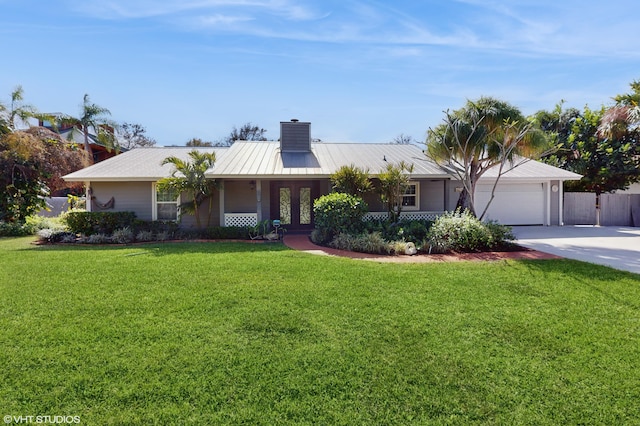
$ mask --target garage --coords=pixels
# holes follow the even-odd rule
[[[545,198],[545,189],[542,183],[499,184],[496,189],[495,196],[488,209],[485,219],[491,220],[495,220],[502,224],[509,225],[543,225],[547,224],[545,220],[546,205]],[[476,211],[479,216],[485,208],[491,196],[492,185],[486,185],[479,184],[476,189]]]

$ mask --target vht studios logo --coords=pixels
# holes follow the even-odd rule
[[[79,416],[46,415],[22,415],[18,416],[10,415],[5,415],[4,420],[5,424],[33,424],[31,423],[39,424],[79,424],[81,421]]]

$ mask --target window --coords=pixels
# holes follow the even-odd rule
[[[178,221],[179,205],[179,195],[171,191],[158,191],[156,185],[154,185],[154,196],[155,204],[153,220],[166,221]]]
[[[419,197],[420,193],[419,184],[418,182],[410,182],[406,190],[402,200],[402,205],[404,210],[419,210],[420,206],[420,201]]]

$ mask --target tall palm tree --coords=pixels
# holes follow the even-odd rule
[[[447,111],[444,122],[433,129],[429,129],[427,136],[427,155],[438,164],[448,169],[457,175],[463,186],[457,205],[462,210],[467,209],[476,216],[475,199],[475,192],[478,181],[491,168],[498,167],[498,177],[494,183],[489,203],[479,217],[483,218],[492,199],[500,176],[509,170],[524,162],[541,155],[549,150],[549,144],[544,134],[522,115],[518,109],[508,103],[489,97],[483,97],[476,101],[468,101],[463,108],[452,112]]]
[[[93,160],[93,153],[89,141],[89,132],[93,129],[99,141],[105,145],[109,149],[117,148],[115,141],[115,136],[112,130],[115,126],[113,122],[107,118],[111,113],[108,109],[91,102],[88,93],[83,96],[83,103],[81,107],[81,115],[78,117],[67,116],[62,119],[63,122],[79,127],[83,134],[84,149]]]
[[[169,164],[173,165],[173,169],[171,177],[165,178],[158,181],[158,189],[162,191],[168,190],[178,194],[186,192],[190,199],[186,202],[181,204],[181,211],[195,215],[197,227],[201,227],[199,209],[200,204],[207,198],[209,198],[209,215],[207,221],[209,227],[213,191],[216,182],[206,179],[205,172],[215,164],[216,156],[214,152],[208,153],[193,150],[189,152],[190,161],[186,161],[175,156],[169,156],[162,161],[162,165]]]

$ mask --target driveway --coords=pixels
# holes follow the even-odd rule
[[[537,226],[514,226],[513,231],[517,238],[517,243],[526,247],[564,257],[603,265],[640,274],[640,228],[626,227],[565,226],[560,227],[556,226],[549,227]]]

